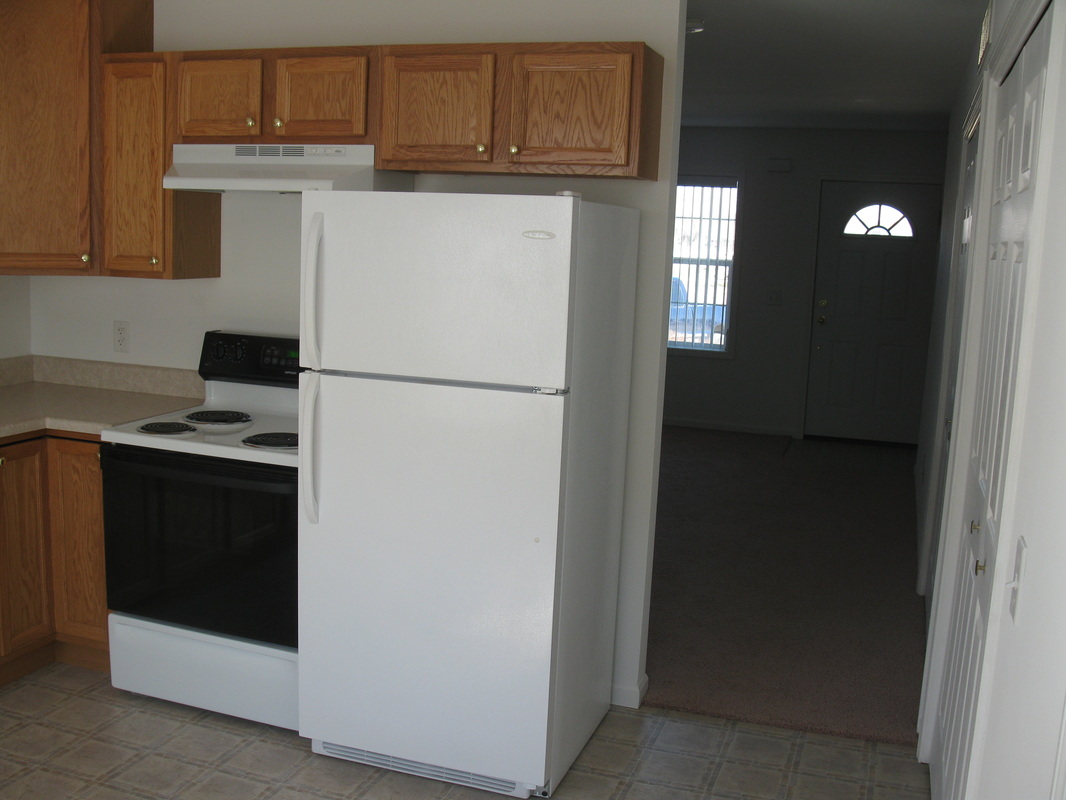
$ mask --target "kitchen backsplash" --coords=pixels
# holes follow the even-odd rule
[[[5,386],[28,382],[33,380],[33,363],[34,357],[30,355],[19,356],[0,359],[0,386]]]
[[[0,359],[0,386],[34,381],[114,390],[189,397],[204,397],[204,382],[194,370],[128,364],[57,357],[29,355]]]

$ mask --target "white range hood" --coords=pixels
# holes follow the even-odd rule
[[[372,145],[330,144],[280,144],[276,145],[234,144],[173,145],[173,164],[163,178],[163,188],[168,189],[210,191],[250,191],[285,192],[349,190],[398,189],[410,188],[411,174],[374,171],[374,150]]]

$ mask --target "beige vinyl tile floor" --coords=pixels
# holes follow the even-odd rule
[[[106,674],[56,663],[0,689],[0,799],[11,800],[491,800],[498,795],[312,754],[308,741],[293,732],[113,689]],[[613,708],[553,796],[561,800],[929,800],[928,772],[909,748],[788,731],[660,710]]]

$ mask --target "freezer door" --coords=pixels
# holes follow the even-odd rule
[[[576,199],[571,197],[401,193],[329,192],[303,195],[303,262],[301,340],[304,365],[317,369],[520,386],[568,387],[572,288],[571,251]]]
[[[537,786],[545,782],[553,653],[553,618],[562,475],[560,462],[569,397],[324,375],[304,377],[309,456],[301,468],[315,473],[301,488],[316,495],[317,504],[303,503],[299,557],[300,732],[303,736],[370,752]]]

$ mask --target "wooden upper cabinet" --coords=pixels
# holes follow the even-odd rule
[[[103,82],[103,219],[104,241],[103,270],[108,274],[151,273],[162,274],[166,268],[165,249],[163,172],[165,154],[165,64],[159,62],[105,63]]]
[[[213,59],[181,61],[178,65],[178,130],[181,137],[202,137],[253,136],[262,133],[261,106],[262,59]]]
[[[220,196],[216,193],[163,190],[162,179],[171,157],[168,136],[167,74],[172,68],[162,53],[109,56],[103,70],[101,136],[103,143],[101,190],[103,255],[101,273],[111,276],[172,279],[217,277],[220,273]]]
[[[513,61],[510,139],[507,145],[507,157],[511,162],[531,164],[570,164],[624,166],[628,163],[632,66],[632,53],[518,54]]]
[[[90,103],[89,0],[36,0],[32,2],[0,2],[0,97],[4,109],[0,117],[0,185],[4,193],[0,213],[0,274],[76,274],[91,271],[90,172],[89,124]]]
[[[48,562],[48,549],[45,523],[46,473],[44,442],[39,439],[17,444],[0,447],[0,657],[40,643],[52,634],[52,611]]]
[[[641,42],[565,43],[394,46],[384,48],[381,127],[376,164],[382,169],[612,176],[654,178],[657,171],[662,59]]]
[[[367,132],[368,59],[364,56],[312,57],[282,58],[276,61],[276,90],[272,123],[275,136],[290,138],[328,136],[348,137],[365,136]]]
[[[492,161],[495,58],[493,54],[444,53],[387,55],[384,59],[382,82],[382,121],[378,157],[381,165],[413,161],[487,163]]]

